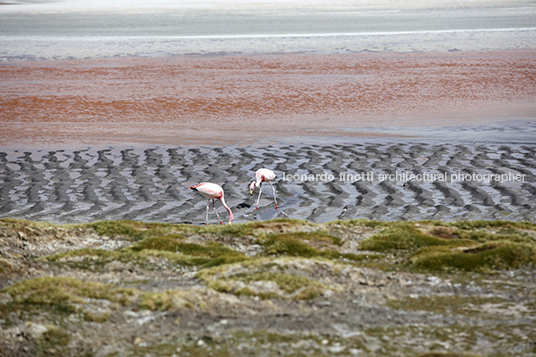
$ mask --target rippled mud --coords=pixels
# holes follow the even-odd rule
[[[187,187],[200,182],[214,182],[223,186],[226,200],[235,215],[235,223],[284,217],[321,222],[343,219],[365,218],[380,220],[439,220],[494,219],[535,222],[536,213],[536,145],[489,145],[405,143],[369,143],[347,145],[288,145],[257,147],[207,147],[191,148],[173,147],[121,148],[70,150],[0,152],[0,217],[12,217],[62,223],[125,219],[177,223],[181,222],[199,224],[205,221],[206,199]],[[254,210],[257,191],[251,197],[247,186],[253,180],[255,171],[262,167],[272,168],[278,176],[275,184],[279,208],[276,213],[273,204],[271,187],[265,185],[258,210]],[[209,223],[218,223],[216,216],[211,212]],[[227,216],[218,201],[216,207]]]

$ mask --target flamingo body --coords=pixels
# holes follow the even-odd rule
[[[226,208],[229,213],[229,224],[231,224],[234,218],[234,216],[230,208],[226,205],[224,197],[224,192],[222,187],[218,185],[213,183],[204,182],[190,187],[189,188],[194,190],[198,192],[205,197],[208,198],[207,207],[206,220],[205,224],[208,225],[208,213],[211,199],[212,203],[213,209],[216,214],[222,225],[224,224],[216,210],[214,204],[214,199],[219,199],[224,207]]]
[[[256,210],[258,207],[262,190],[262,182],[269,182],[272,188],[276,212],[278,207],[277,203],[275,190],[273,186],[272,181],[276,179],[276,174],[271,170],[262,168],[257,170],[255,174],[255,180],[249,185],[250,195],[252,195],[255,187],[259,187],[259,193],[256,204]]]

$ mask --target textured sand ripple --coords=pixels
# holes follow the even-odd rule
[[[457,145],[418,143],[376,143],[365,144],[309,145],[290,145],[258,147],[208,147],[190,148],[174,147],[120,148],[112,147],[107,149],[12,151],[0,152],[0,217],[11,217],[67,223],[107,219],[124,219],[153,221],[203,223],[207,201],[186,187],[196,182],[211,181],[222,185],[238,222],[287,217],[323,222],[336,219],[365,218],[385,220],[439,219],[446,220],[469,219],[499,219],[536,221],[536,145],[462,144]],[[264,187],[259,210],[253,211],[256,195],[250,196],[247,187],[256,168],[271,167],[278,175],[276,186],[280,209],[275,213],[270,186]],[[452,175],[477,175],[524,175],[522,180],[486,181],[452,181]],[[402,176],[381,180],[381,175],[444,175],[420,180]],[[375,177],[373,181],[341,178],[340,173],[365,176],[368,172]],[[287,179],[299,176],[332,175],[331,180],[318,180]],[[218,202],[215,207],[224,212]],[[450,178],[444,182],[437,177]]]

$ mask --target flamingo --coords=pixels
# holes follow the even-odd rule
[[[213,183],[203,182],[199,184],[189,187],[189,188],[194,190],[198,192],[202,195],[208,198],[207,206],[206,219],[205,225],[209,226],[208,225],[208,217],[210,202],[212,199],[212,205],[213,209],[216,214],[222,225],[224,224],[221,219],[215,208],[214,203],[214,199],[219,199],[224,207],[226,208],[229,213],[229,224],[233,224],[232,223],[234,216],[230,208],[226,204],[224,198],[224,192],[221,186]]]
[[[259,193],[257,201],[255,210],[258,209],[259,202],[262,189],[262,182],[269,182],[272,188],[276,212],[278,207],[277,203],[275,190],[271,181],[272,181],[276,178],[276,174],[271,170],[262,168],[257,170],[255,174],[255,180],[249,185],[250,195],[252,195],[255,187],[259,187]]]

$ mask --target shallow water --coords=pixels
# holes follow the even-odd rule
[[[433,54],[276,55],[250,56],[182,57],[161,59],[138,58],[77,61],[40,61],[2,65],[0,93],[0,119],[3,124],[0,143],[4,147],[76,145],[112,145],[159,144],[184,146],[201,144],[218,145],[313,141],[347,141],[353,138],[383,138],[488,142],[533,142],[535,130],[536,97],[535,50],[518,51],[472,52]]]
[[[218,148],[144,147],[71,150],[0,151],[0,180],[5,183],[0,188],[0,217],[10,217],[66,223],[111,219],[123,219],[166,222],[203,223],[205,218],[206,199],[186,187],[204,181],[219,183],[224,189],[227,203],[233,210],[236,222],[284,217],[322,222],[338,219],[414,220],[433,219],[450,221],[464,219],[536,220],[536,166],[534,145],[459,144],[441,143],[430,144],[417,142],[397,143],[366,142],[358,144],[269,146],[238,148],[234,146]],[[261,167],[271,167],[279,175],[275,184],[279,208],[276,213],[270,185],[264,185],[259,210],[254,210],[257,191],[250,197],[247,186],[253,178],[255,170]],[[346,179],[340,173],[370,173],[371,180]],[[334,176],[327,180],[305,179],[297,176],[323,174]],[[514,175],[503,180],[485,180],[482,175],[506,175]],[[475,180],[461,180],[455,176],[474,174]],[[226,213],[217,201],[216,206],[225,218]],[[218,223],[211,210],[210,221]],[[411,175],[428,174],[428,178]]]

